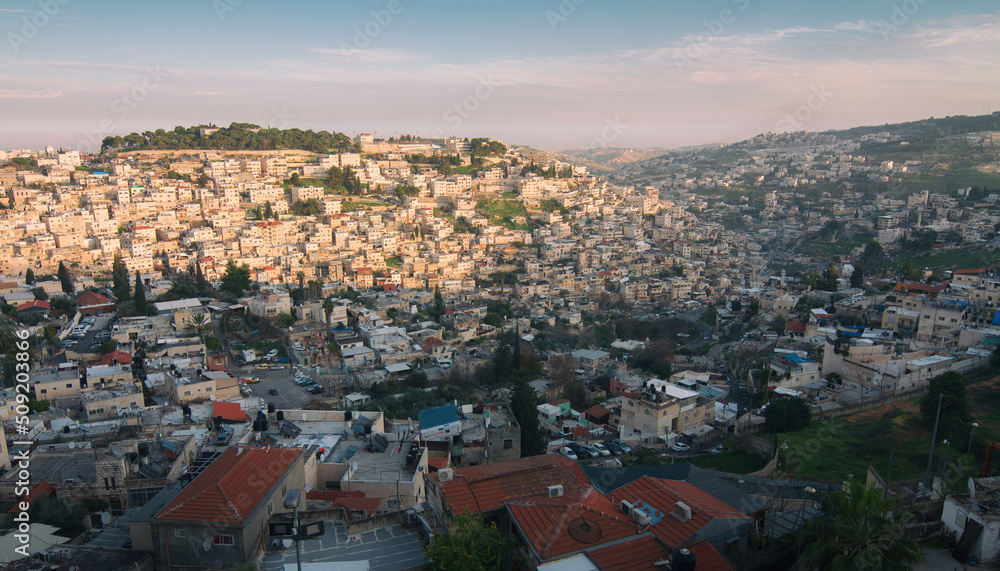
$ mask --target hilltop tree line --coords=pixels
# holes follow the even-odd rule
[[[125,136],[108,136],[102,142],[102,152],[113,150],[174,150],[195,149],[236,151],[245,150],[263,150],[296,149],[318,152],[345,151],[358,151],[357,145],[345,134],[336,132],[289,129],[264,128],[248,123],[233,123],[228,127],[224,127],[204,137],[200,135],[200,129],[208,126],[176,127],[170,131],[162,129],[140,133],[134,132]]]

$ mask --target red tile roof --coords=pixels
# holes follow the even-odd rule
[[[36,499],[41,496],[51,496],[55,494],[56,490],[53,485],[47,482],[42,482],[33,488],[26,497],[18,502],[10,509],[8,513],[16,513],[20,511],[19,504],[21,501],[25,501],[31,506]]]
[[[671,549],[654,535],[650,534],[644,534],[633,539],[610,545],[587,552],[589,558],[604,571],[662,571],[665,567],[653,565],[658,561],[671,561]],[[701,566],[699,561],[698,570]]]
[[[495,464],[491,464],[455,469],[452,481],[438,482],[439,472],[425,475],[431,485],[436,485],[441,488],[448,508],[452,514],[460,514],[465,510],[476,513],[500,509],[505,501],[543,494],[550,485],[563,485],[565,489],[584,487],[589,487],[590,483],[586,476],[575,461],[558,455],[546,454]]]
[[[203,523],[208,522],[225,525],[242,525],[281,480],[304,451],[300,448],[230,447],[203,472],[184,488],[176,498],[156,515],[155,520],[166,521]]]
[[[585,411],[585,413],[589,419],[598,419],[611,413],[610,410],[600,405],[594,405]]]
[[[212,413],[213,418],[220,416],[225,420],[240,422],[243,422],[247,420],[247,416],[238,402],[213,402]]]
[[[118,364],[131,364],[133,359],[132,355],[130,353],[116,349],[112,352],[101,357],[101,365],[112,365],[116,359]]]
[[[713,520],[717,518],[749,518],[746,514],[735,509],[689,483],[681,481],[667,480],[644,476],[614,491],[610,496],[617,505],[623,500],[635,505],[638,501],[663,513],[662,518],[651,526],[651,530],[668,544],[674,546],[679,545],[688,539]],[[686,523],[673,516],[677,502],[683,502],[691,508],[691,517]]]
[[[583,550],[598,544],[614,541],[637,534],[642,530],[610,500],[593,487],[566,490],[561,497],[549,498],[547,494],[508,502],[507,507],[514,521],[542,561]],[[590,539],[582,540],[572,531],[582,527]]]
[[[985,274],[986,270],[985,268],[978,268],[974,269],[958,269],[953,272],[954,275],[974,275]]]
[[[696,568],[700,571],[733,571],[734,565],[724,558],[712,545],[709,541],[704,541],[687,548],[696,556]]]
[[[113,302],[107,297],[92,291],[85,291],[77,297],[78,306],[82,307],[93,306],[113,305]]]
[[[46,301],[35,300],[18,305],[16,311],[19,312],[30,309],[39,309],[46,310],[50,309],[50,304]]]
[[[791,321],[787,321],[784,326],[785,331],[790,331],[794,333],[805,333],[805,324],[799,320],[793,320]],[[834,315],[829,317],[835,317]]]

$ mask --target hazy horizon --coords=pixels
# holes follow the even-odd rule
[[[210,123],[225,126],[232,122],[391,136],[485,136],[549,151],[603,146],[629,148],[677,147],[732,143],[768,131],[825,130],[990,112],[1000,79],[1000,6],[983,0],[938,3],[916,0],[805,5],[791,0],[723,0],[695,5],[645,0],[622,5],[594,0],[572,0],[418,4],[408,0],[383,0],[361,3],[304,1],[276,6],[251,0],[208,0],[149,5],[113,0],[81,3],[70,0],[13,0],[0,9],[0,106],[4,117],[0,148],[39,148],[45,145],[93,150],[105,136]]]

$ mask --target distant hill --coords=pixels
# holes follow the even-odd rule
[[[625,165],[665,154],[669,149],[659,147],[643,149],[604,147],[583,149],[574,149],[551,152],[556,158],[575,165],[588,167],[592,172],[611,172]]]
[[[353,140],[343,133],[294,129],[261,128],[257,125],[246,123],[233,123],[228,127],[219,128],[211,125],[187,127],[179,126],[170,131],[160,129],[122,136],[108,136],[102,142],[102,152],[113,150],[224,150],[228,151],[300,149],[315,152],[359,151]]]

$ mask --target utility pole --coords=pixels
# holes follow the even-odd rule
[[[926,490],[929,490],[933,457],[941,411],[944,395],[940,392],[938,400],[938,404],[932,439],[928,462],[926,471],[924,485]],[[930,496],[930,492],[928,491],[928,499]]]

